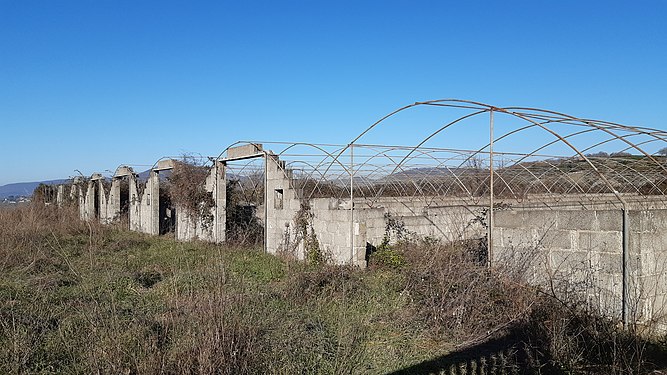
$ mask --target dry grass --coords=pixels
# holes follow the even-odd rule
[[[450,244],[405,242],[385,249],[401,261],[388,265],[376,260],[370,269],[305,264],[247,249],[229,248],[200,243],[186,243],[80,222],[74,210],[34,205],[0,212],[0,373],[229,374],[266,373],[385,373],[448,355],[455,347],[474,346],[494,337],[511,335],[517,358],[526,372],[545,373],[591,372],[596,373],[645,373],[659,366],[654,363],[664,347],[621,331],[607,320],[573,305],[565,305],[524,284],[515,270],[499,268],[491,271],[480,264],[478,255],[469,244]]]

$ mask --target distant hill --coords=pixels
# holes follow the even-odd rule
[[[71,179],[59,179],[53,180],[31,182],[13,183],[0,186],[0,199],[7,198],[13,196],[15,197],[20,196],[31,196],[35,188],[41,183],[49,185],[54,184],[61,184],[71,182]],[[150,169],[142,172],[138,173],[138,180],[146,182],[150,173]],[[170,171],[164,171],[160,173],[160,180],[164,181],[171,175]]]
[[[6,198],[12,196],[31,196],[34,190],[40,183],[49,184],[59,184],[69,181],[66,179],[58,179],[60,180],[55,180],[32,182],[14,183],[0,186],[0,199]]]

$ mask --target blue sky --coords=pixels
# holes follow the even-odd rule
[[[236,139],[346,143],[373,122],[394,109],[416,101],[444,98],[470,99],[500,106],[518,105],[545,108],[580,116],[663,129],[667,95],[667,1],[366,1],[263,1],[64,1],[0,0],[0,184],[68,177],[78,168],[85,174],[114,168],[120,164],[153,164],[159,157],[187,152],[216,155]],[[415,129],[395,127],[378,133],[376,141],[399,144]]]

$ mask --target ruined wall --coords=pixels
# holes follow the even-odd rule
[[[367,231],[363,221],[355,217],[352,225],[352,215],[356,215],[357,211],[351,212],[349,200],[341,200],[325,198],[317,198],[310,201],[310,205],[312,213],[312,229],[317,239],[320,250],[336,264],[351,264],[365,266],[366,240]]]
[[[431,197],[412,201],[391,197],[378,199],[371,208],[361,199],[355,201],[354,210],[351,210],[350,201],[332,198],[314,198],[307,202],[300,201],[291,181],[291,171],[285,169],[285,164],[274,155],[268,155],[267,160],[266,239],[267,251],[271,253],[288,253],[299,259],[305,258],[310,247],[316,245],[323,254],[337,264],[352,264],[365,267],[367,245],[377,246],[384,240],[389,216],[403,227],[406,233],[414,237],[430,237],[444,241],[471,238],[478,238],[484,236],[485,230],[478,218],[485,207],[466,206],[462,200],[455,198],[444,199]]]
[[[413,201],[405,201],[393,198],[384,198],[375,202],[372,208],[366,206],[362,200],[355,201],[354,211],[350,212],[349,200],[341,200],[325,198],[311,199],[310,204],[313,215],[313,227],[321,249],[338,264],[353,264],[365,267],[366,245],[379,246],[387,233],[387,225],[390,217],[395,224],[399,225],[407,236],[418,238],[428,237],[445,241],[484,237],[485,229],[478,219],[484,207],[467,207],[458,199],[439,200],[435,206],[429,206],[435,203],[427,200]],[[351,232],[354,237],[354,243],[352,243]]]
[[[590,303],[601,308],[607,315],[620,318],[622,311],[622,282],[623,214],[620,209],[602,209],[593,210],[512,210],[496,212],[493,236],[492,262],[513,267],[525,267],[523,271],[530,281],[553,288],[559,293],[575,292],[584,295]],[[664,271],[667,261],[667,209],[640,210],[629,210],[629,318],[633,321],[646,321],[664,318],[667,299],[667,278]]]
[[[57,188],[56,199],[56,203],[59,207],[62,206],[67,199],[65,190],[66,186],[64,185],[58,185]]]
[[[80,202],[80,212],[82,220],[94,220],[96,217],[95,201],[96,191],[96,181],[90,180],[85,188],[85,193],[79,196],[83,198]]]
[[[629,240],[631,275],[638,279],[635,283],[634,288],[631,288],[637,308],[640,320],[654,320],[659,322],[662,329],[667,331],[667,209],[655,210],[630,211],[629,215],[630,235]]]
[[[285,163],[279,160],[277,156],[269,153],[265,159],[266,165],[266,199],[265,208],[266,212],[265,225],[266,246],[267,252],[274,254],[279,253],[284,253],[292,255],[299,259],[303,259],[305,255],[302,236],[295,220],[301,209],[301,203],[291,185],[291,172],[285,169]]]
[[[210,177],[214,202],[213,215],[213,238],[215,242],[220,243],[225,242],[226,238],[226,210],[227,200],[226,191],[227,187],[226,178],[226,166],[223,162],[216,161]]]
[[[188,240],[197,239],[208,241],[221,243],[225,241],[226,219],[226,169],[223,163],[216,161],[205,181],[205,190],[212,194],[213,204],[207,214],[202,217],[194,217],[181,207],[176,207],[176,238],[180,240]]]
[[[111,223],[116,216],[120,209],[120,205],[116,206],[114,205],[115,201],[115,197],[112,193],[112,191],[107,192],[105,188],[104,180],[100,178],[97,182],[98,208],[98,214],[100,223],[105,224]]]
[[[155,171],[151,171],[143,191],[139,191],[138,186],[138,182],[136,176],[131,176],[129,180],[129,212],[130,230],[156,235],[159,234],[159,174]]]
[[[84,183],[79,182],[72,185],[71,197],[77,201],[78,203],[79,216],[81,220],[86,220],[87,215],[86,214],[86,208],[85,199],[86,195],[85,190],[87,187]]]

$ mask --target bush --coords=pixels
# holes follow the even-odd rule
[[[479,256],[483,241],[465,241],[447,244],[430,240],[406,239],[386,244],[371,256],[374,266],[364,270],[353,267],[299,262],[243,248],[227,248],[211,244],[179,242],[79,221],[77,210],[32,205],[0,211],[0,373],[221,373],[385,373],[398,370],[415,373],[449,371],[451,363],[467,365],[478,359],[486,344],[502,342],[503,368],[538,373],[646,373],[664,366],[665,344],[645,339],[573,301],[565,304],[536,287],[526,286],[515,269],[499,267],[489,270]]]

